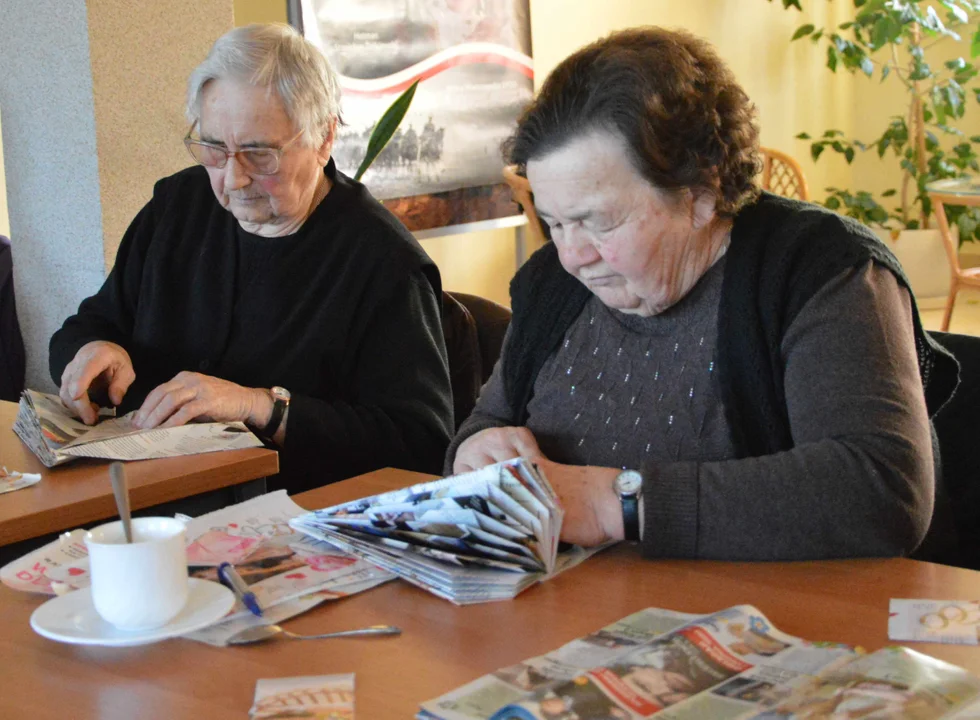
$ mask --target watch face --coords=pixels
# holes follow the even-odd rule
[[[620,473],[617,477],[615,483],[615,489],[621,495],[635,495],[639,493],[642,483],[642,476],[639,472],[630,470]]]

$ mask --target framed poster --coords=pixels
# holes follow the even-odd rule
[[[395,98],[416,80],[421,80],[410,109],[392,140],[363,177],[366,186],[413,231],[422,236],[523,223],[519,210],[502,178],[501,143],[508,137],[533,94],[529,0],[289,0],[289,21],[324,51],[338,73],[342,90],[342,121],[332,155],[340,169],[352,176],[364,155],[370,131]]]

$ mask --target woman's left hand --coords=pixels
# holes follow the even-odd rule
[[[532,460],[542,471],[557,494],[565,515],[562,523],[561,540],[586,547],[597,545],[610,540],[622,540],[624,536],[621,501],[613,488],[613,484],[620,471],[614,468],[566,465],[550,461],[542,457],[537,457]]]
[[[134,417],[134,423],[143,429],[180,426],[196,419],[206,419],[219,422],[230,422],[234,421],[255,422],[260,412],[262,399],[258,395],[268,398],[270,409],[272,402],[261,389],[249,388],[211,376],[185,371],[179,373],[171,380],[158,386],[149,393]]]

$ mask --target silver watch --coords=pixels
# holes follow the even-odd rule
[[[643,477],[641,473],[635,470],[625,470],[616,477],[613,488],[619,496],[622,504],[624,536],[627,541],[636,542],[640,541],[639,514],[639,495],[642,488]]]

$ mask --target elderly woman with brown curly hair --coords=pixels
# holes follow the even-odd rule
[[[952,392],[956,365],[923,334],[907,281],[894,257],[864,227],[816,206],[761,193],[753,182],[760,165],[754,107],[710,45],[684,32],[644,28],[616,33],[573,54],[552,73],[505,148],[510,160],[525,172],[551,240],[516,274],[511,287],[514,317],[496,370],[450,448],[446,464],[457,473],[515,456],[534,457],[554,486],[566,511],[562,539],[588,545],[616,539],[639,541],[648,556],[754,560],[903,555],[916,550],[930,526],[934,502],[934,469],[929,416]]]

